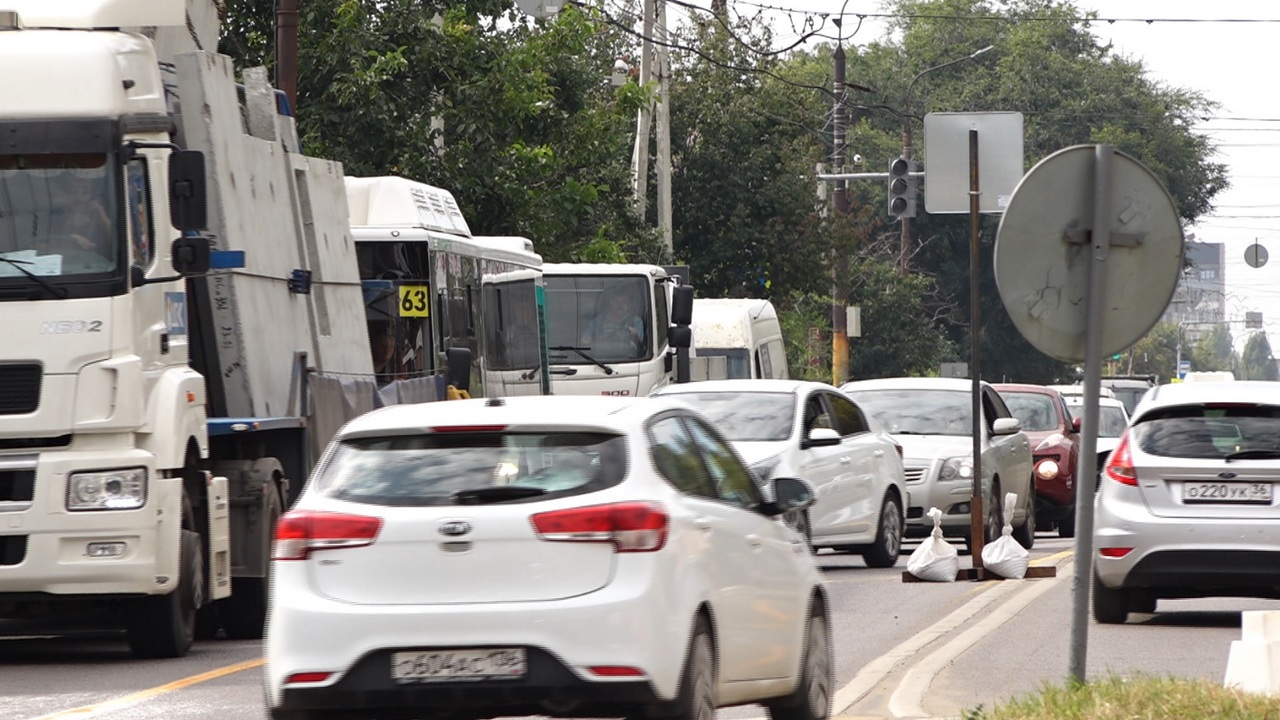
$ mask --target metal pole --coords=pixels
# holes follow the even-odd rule
[[[277,87],[285,93],[294,114],[297,114],[297,29],[298,23],[297,0],[279,0],[276,18],[276,55],[275,78]]]
[[[1099,410],[1106,277],[1106,263],[1111,241],[1111,182],[1114,148],[1103,143],[1095,148],[1094,196],[1085,334],[1084,415],[1082,425],[1081,448],[1076,481],[1076,535],[1072,591],[1073,605],[1071,621],[1070,677],[1076,683],[1085,683],[1088,625],[1088,608],[1092,576],[1093,530],[1094,522],[1093,511],[1097,470],[1097,431],[1100,414]]]
[[[646,104],[640,108],[638,112],[636,136],[632,162],[635,202],[635,211],[643,223],[647,210],[648,158],[652,104]],[[642,38],[639,74],[639,82],[642,88],[647,87],[653,76],[652,45],[654,14],[654,0],[643,0]]]
[[[972,128],[969,133],[970,208],[970,369],[972,381],[971,391],[973,475],[972,483],[970,543],[973,567],[980,572],[983,567],[981,553],[985,543],[984,507],[981,456],[982,436],[985,426],[982,415],[980,359],[980,318],[979,295],[980,243],[980,182],[978,144],[978,131]],[[993,502],[1000,502],[1000,498],[993,498]]]
[[[656,48],[656,68],[658,75],[658,104],[656,122],[656,165],[658,226],[669,260],[674,261],[672,214],[672,174],[671,161],[669,67],[666,0],[657,0],[656,34],[660,44]]]
[[[847,296],[844,285],[849,260],[838,248],[832,247],[832,304],[831,308],[832,334],[832,383],[838,387],[849,378],[849,361],[846,312]],[[845,144],[846,114],[845,102],[846,58],[842,45],[838,45],[833,54],[834,66],[834,88],[835,101],[833,116],[833,146],[832,161],[837,172],[843,172],[846,150]],[[838,224],[849,211],[848,193],[845,180],[836,180],[833,196]]]
[[[909,271],[911,248],[910,217],[903,216],[900,220],[901,225],[900,232],[900,254],[899,267],[901,275],[907,275]],[[903,142],[902,157],[911,161],[913,148],[912,133],[909,119],[905,119],[903,126]]]

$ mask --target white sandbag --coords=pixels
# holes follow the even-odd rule
[[[907,571],[912,575],[922,580],[937,582],[954,582],[958,573],[958,553],[955,547],[945,541],[941,527],[941,511],[931,507],[928,513],[934,524],[932,532],[912,553],[907,562]]]
[[[1011,519],[1016,507],[1017,493],[1006,493],[1004,500],[1004,523],[1001,537],[984,547],[981,554],[983,566],[986,570],[1005,578],[1020,579],[1025,576],[1029,561],[1029,552],[1012,537]]]

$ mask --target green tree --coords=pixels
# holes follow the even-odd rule
[[[477,0],[448,4],[418,0],[310,0],[299,4],[298,130],[307,153],[340,160],[350,175],[400,175],[446,188],[454,194],[474,234],[529,236],[547,260],[608,257],[656,258],[660,251],[656,233],[644,227],[632,211],[629,162],[634,114],[647,93],[633,82],[616,89],[604,81],[617,56],[629,48],[628,36],[599,22],[594,10],[569,7],[548,21],[534,21],[516,12],[509,2]],[[231,0],[220,46],[242,66],[274,62],[270,44],[274,3],[262,0]]]
[[[1233,340],[1228,326],[1224,324],[1215,324],[1208,327],[1206,332],[1201,335],[1189,352],[1184,338],[1183,358],[1191,360],[1193,371],[1234,371],[1239,363],[1233,347]]]
[[[1280,380],[1280,372],[1274,359],[1268,337],[1265,332],[1258,332],[1249,336],[1241,353],[1239,379],[1246,380],[1260,380],[1273,381]]]

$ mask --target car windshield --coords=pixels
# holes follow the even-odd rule
[[[845,390],[864,410],[870,413],[892,434],[907,434],[972,436],[971,394],[962,391],[901,388],[896,389],[862,390]]]
[[[1250,453],[1262,457],[1280,457],[1280,407],[1261,405],[1197,405],[1161,408],[1145,415],[1131,430],[1133,440],[1141,450],[1147,453],[1166,457],[1220,459],[1237,453]]]
[[[547,340],[551,363],[563,365],[632,362],[646,359],[651,356],[653,322],[647,278],[639,275],[574,276],[562,275],[546,275],[544,279],[546,300]]]
[[[118,250],[116,239],[118,233],[110,163],[106,154],[70,155],[0,155],[0,258],[0,280],[16,279],[23,282],[32,275],[45,277],[110,272],[116,267]]]
[[[325,497],[377,505],[422,506],[526,501],[530,499],[579,494],[617,485],[626,474],[626,440],[621,436],[599,433],[465,433],[425,434],[352,439],[339,443],[314,478],[317,490]]]
[[[1127,426],[1124,413],[1121,408],[1111,405],[1099,405],[1099,421],[1097,437],[1106,438],[1117,438],[1121,436]],[[1069,404],[1068,409],[1073,419],[1083,418],[1084,410],[1082,404]]]
[[[1005,401],[1011,414],[1020,421],[1023,430],[1032,432],[1057,430],[1061,428],[1055,405],[1055,399],[1051,396],[1040,393],[1001,391],[1000,395]]]
[[[792,434],[795,415],[795,396],[790,393],[760,392],[670,392],[697,408],[728,440],[738,442],[776,442],[788,440]]]

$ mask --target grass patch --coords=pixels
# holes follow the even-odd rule
[[[988,710],[981,708],[964,711],[961,720],[1280,720],[1280,698],[1249,693],[1208,681],[1138,676],[1130,678],[1111,676],[1088,683],[1046,686],[1041,692],[1012,700]]]

